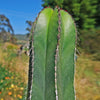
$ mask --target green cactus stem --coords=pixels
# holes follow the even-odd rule
[[[73,20],[69,13],[57,7],[54,10],[50,8],[46,8],[41,11],[36,19],[35,23],[35,27],[33,27],[34,32],[31,33],[30,46],[30,52],[29,71],[28,90],[27,96],[27,100],[75,100],[74,85],[74,69],[75,63],[74,59],[75,47],[75,40],[76,36],[75,25]]]

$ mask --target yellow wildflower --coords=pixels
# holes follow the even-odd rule
[[[14,86],[15,85],[11,84],[11,88],[14,88]]]
[[[18,96],[21,100],[22,98],[22,96],[18,94]]]
[[[23,90],[25,88],[22,87],[19,89]]]
[[[13,96],[16,97],[16,95]]]
[[[1,80],[1,83],[3,83],[3,80]]]

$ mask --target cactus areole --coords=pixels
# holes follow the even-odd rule
[[[28,90],[27,96],[27,100],[75,100],[74,83],[74,68],[75,64],[74,57],[75,51],[76,31],[74,21],[69,13],[57,7],[54,9],[47,7],[48,8],[44,8],[39,14],[34,23],[34,26],[32,27],[32,31],[30,39],[30,52],[29,71]]]

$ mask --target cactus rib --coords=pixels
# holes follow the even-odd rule
[[[32,30],[32,34],[30,35],[30,47],[29,48],[30,55],[29,56],[30,56],[30,59],[29,59],[29,73],[28,73],[28,77],[30,77],[28,78],[28,92],[27,92],[27,100],[31,100],[31,94],[32,94],[32,83],[33,83],[33,65],[34,65],[33,34],[34,34],[34,30]],[[35,22],[33,27],[35,27]],[[34,29],[34,28],[33,28]]]
[[[34,48],[33,43],[34,39],[33,41],[34,36],[34,32],[38,18],[41,12],[40,12],[36,18],[32,26],[32,28],[30,36],[29,45],[30,43],[29,48],[29,54],[30,52],[29,57],[30,57],[29,62],[29,67],[28,78],[29,76],[28,81],[28,87],[27,96],[27,100],[31,100],[32,94],[32,90],[33,78],[33,74],[34,68],[33,70],[34,62]],[[44,10],[44,9],[43,8],[43,10]]]
[[[60,8],[58,8],[58,33],[57,37],[58,41],[57,42],[56,52],[55,59],[55,90],[56,96],[56,100],[58,100],[58,96],[57,83],[57,60],[59,52],[59,44],[60,40],[61,28],[61,21]]]
[[[75,44],[76,30],[73,19],[72,18],[68,13],[62,10],[60,11],[61,15],[61,36],[59,46],[59,55],[57,65],[58,63],[57,72],[57,78],[58,94],[58,99],[61,100],[75,100],[74,85],[73,87],[74,83],[74,62],[75,64],[74,60]]]

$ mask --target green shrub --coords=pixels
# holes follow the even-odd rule
[[[100,43],[100,30],[81,30],[80,32],[80,36],[79,37],[81,41],[80,42],[80,46],[83,50],[84,49],[85,52],[91,54],[95,55],[96,53],[97,55],[97,56],[93,56],[98,60],[100,60],[100,57],[98,55],[100,55],[100,45],[99,47]]]

